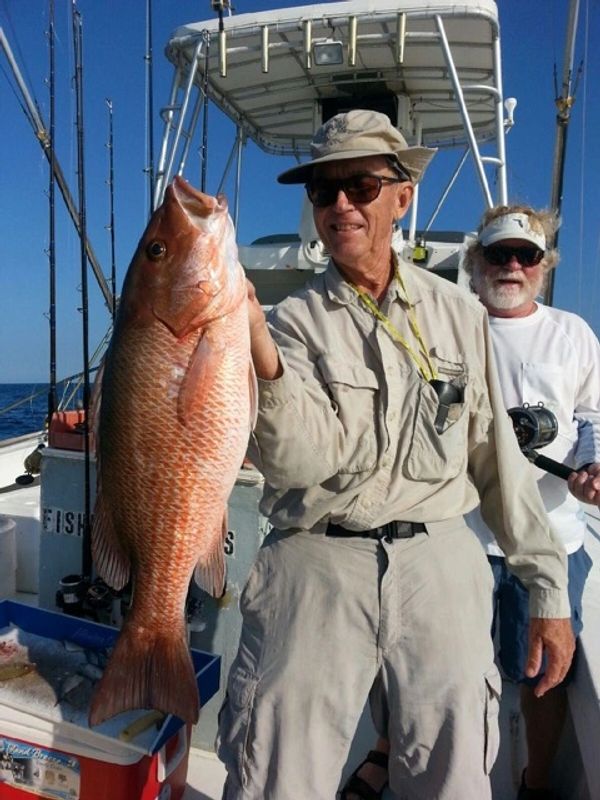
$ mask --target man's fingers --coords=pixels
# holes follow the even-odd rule
[[[598,470],[598,465],[594,464],[587,470],[582,470],[579,472],[574,472],[569,476],[568,481],[569,491],[578,499],[584,502],[596,504],[600,501],[600,476]]]
[[[556,659],[548,653],[548,666],[543,676],[534,689],[534,693],[536,697],[541,697],[549,690],[561,683],[565,676],[569,665],[563,662],[559,664]]]
[[[541,638],[537,637],[530,641],[528,656],[525,671],[526,676],[532,678],[538,674],[541,668],[543,652],[543,643]]]
[[[545,692],[562,682],[570,666],[575,645],[570,619],[566,618],[554,619],[531,618],[530,622],[528,659],[525,671],[526,677],[534,677],[538,674],[541,667],[543,649],[546,653],[547,663],[544,675],[533,691],[537,697],[541,697]]]

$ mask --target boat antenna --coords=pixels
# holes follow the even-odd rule
[[[56,251],[55,228],[55,174],[56,170],[54,145],[55,135],[55,9],[54,0],[50,0],[49,7],[49,26],[48,30],[49,46],[49,113],[50,117],[49,128],[50,161],[49,178],[49,248],[48,252],[49,262],[49,354],[50,358],[49,371],[50,384],[48,394],[48,401],[47,422],[48,426],[57,407],[56,388],[57,377],[56,372],[57,365],[56,360]]]
[[[86,213],[84,157],[83,95],[82,91],[83,81],[83,28],[81,15],[76,8],[76,0],[72,2],[72,20],[75,61],[76,123],[77,137],[77,162],[80,235],[82,314],[83,385],[85,465],[84,490],[84,523],[82,535],[82,575],[84,579],[90,577],[92,566],[90,532],[91,505],[89,413],[90,399],[89,325],[89,309],[88,294],[86,241]]]
[[[574,87],[572,89],[572,82],[574,53],[579,7],[579,0],[571,0],[569,8],[561,90],[559,94],[557,84],[555,66],[555,103],[557,108],[556,123],[556,133],[554,153],[550,208],[559,216],[562,207],[563,193],[563,183],[568,127],[572,108],[575,102],[575,95],[578,81],[582,71],[582,63],[579,67]],[[544,292],[544,303],[552,306],[554,286],[554,270],[549,270],[547,282]],[[558,243],[558,228],[549,247],[556,248]]]
[[[154,194],[155,177],[154,168],[154,138],[153,83],[153,61],[152,38],[152,0],[147,0],[146,5],[146,52],[144,58],[146,69],[146,99],[147,129],[147,164],[145,170],[148,177],[149,203],[149,209],[152,209]]]
[[[111,271],[111,279],[110,277],[112,298],[111,314],[114,325],[116,313],[116,269],[115,246],[114,207],[114,147],[113,124],[113,107],[112,100],[108,98],[105,101],[108,109],[109,129],[109,136],[107,146],[109,157],[109,176],[107,182],[109,189],[109,223],[107,227],[110,235]]]

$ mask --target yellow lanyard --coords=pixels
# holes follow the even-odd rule
[[[432,362],[418,326],[413,306],[410,301],[396,261],[394,258],[394,268],[395,276],[405,294],[408,305],[408,318],[411,330],[419,344],[421,355],[416,352],[388,318],[379,308],[372,298],[352,283],[348,282],[350,286],[373,315],[382,322],[391,337],[403,346],[425,380],[430,381],[437,378],[437,372]]]

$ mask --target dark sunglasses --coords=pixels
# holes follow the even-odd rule
[[[504,266],[508,264],[514,256],[522,267],[532,267],[538,265],[544,256],[544,251],[538,248],[532,247],[513,247],[502,245],[491,245],[483,248],[483,256],[488,263],[495,266]]]
[[[383,184],[389,184],[400,183],[410,179],[406,178],[396,178],[365,173],[361,173],[340,179],[325,179],[315,178],[306,183],[305,186],[309,200],[316,208],[322,208],[332,205],[337,201],[340,192],[342,190],[351,203],[366,204],[373,202],[380,194]]]

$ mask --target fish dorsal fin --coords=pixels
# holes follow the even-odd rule
[[[250,409],[249,417],[250,427],[250,432],[253,431],[256,425],[258,412],[258,386],[256,373],[252,359],[249,363],[249,387]]]
[[[99,479],[92,529],[92,557],[98,575],[114,590],[119,591],[128,583],[131,569],[130,559],[123,550],[115,529],[112,516],[106,506]]]
[[[216,598],[222,597],[225,591],[226,581],[226,573],[224,551],[224,544],[228,529],[227,508],[225,508],[222,522],[221,535],[211,537],[213,541],[213,546],[211,550],[196,566],[194,573],[194,579],[198,586],[206,592]]]
[[[225,345],[223,341],[211,336],[209,328],[201,338],[191,359],[178,399],[178,419],[184,427],[195,410],[207,405],[206,393],[212,390],[216,376],[221,367],[225,353]]]

